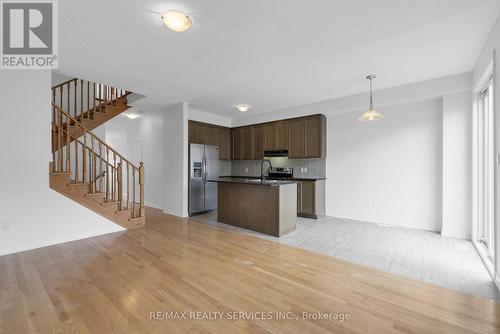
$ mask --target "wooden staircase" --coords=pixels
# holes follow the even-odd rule
[[[49,165],[50,175],[50,187],[55,190],[112,221],[128,229],[145,226],[144,193],[144,164],[141,162],[136,166],[94,134],[92,130],[128,109],[127,98],[130,92],[113,87],[75,78],[52,88],[52,160]]]

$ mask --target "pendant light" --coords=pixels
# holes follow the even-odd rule
[[[370,100],[369,109],[358,119],[361,121],[373,121],[380,120],[384,119],[384,117],[381,113],[374,109],[373,100],[373,81],[376,77],[376,75],[369,75],[365,78],[370,81]]]

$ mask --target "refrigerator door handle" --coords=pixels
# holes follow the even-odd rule
[[[208,178],[208,170],[209,166],[208,165],[208,161],[205,155],[205,182],[207,182]]]
[[[202,161],[202,177],[203,183],[206,183],[207,175],[207,163],[206,158],[207,157],[203,156]]]

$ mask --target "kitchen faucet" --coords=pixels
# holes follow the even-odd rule
[[[262,159],[260,162],[260,170],[261,178],[261,182],[265,181],[263,180],[265,179],[263,166],[264,162],[268,162],[269,164],[270,169],[272,169],[272,165],[270,160],[268,160]]]

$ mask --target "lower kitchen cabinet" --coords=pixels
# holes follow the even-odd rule
[[[308,180],[306,181],[299,181],[297,188],[297,215],[303,217],[316,219],[320,217],[325,215],[325,205],[326,207],[325,199],[325,180]]]

